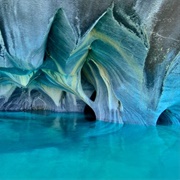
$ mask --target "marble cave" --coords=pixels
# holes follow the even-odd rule
[[[180,125],[180,120],[180,17],[180,0],[175,0],[171,1],[167,0],[108,0],[104,1],[96,0],[68,0],[64,1],[54,0],[49,1],[45,0],[0,0],[0,111],[9,111],[49,110],[56,112],[84,112],[88,108],[94,112],[96,119],[111,122],[116,122],[122,124],[134,124],[151,125],[162,124],[169,125],[173,124]]]

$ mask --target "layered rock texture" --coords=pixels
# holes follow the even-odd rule
[[[109,0],[104,1],[96,0],[69,0],[65,1],[55,0],[50,1],[40,0],[0,0],[0,110],[10,110],[14,111],[23,110],[49,110],[63,112],[84,112],[85,106],[91,107],[95,113],[97,119],[122,123],[151,125],[162,124],[180,124],[180,20],[180,0],[175,0],[171,1],[167,0],[117,0],[113,2]]]

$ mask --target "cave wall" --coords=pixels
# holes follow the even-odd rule
[[[150,1],[146,0],[117,0],[115,1],[107,0],[103,2],[99,0],[69,0],[65,1],[55,0],[50,1],[38,0],[0,0],[0,110],[11,110],[13,111],[39,109],[50,110],[62,112],[83,112],[86,104],[90,106],[94,111],[97,119],[122,123],[154,125],[161,119],[159,122],[163,123],[162,117],[172,124],[180,124],[180,80],[179,76],[180,68],[180,25],[179,21],[180,17],[180,2],[177,0],[172,1],[164,0],[154,0]],[[95,100],[91,100],[91,95],[96,91],[96,96]]]

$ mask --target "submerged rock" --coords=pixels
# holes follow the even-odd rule
[[[35,0],[31,1],[23,0],[1,0],[0,17],[0,110],[23,110],[40,109],[57,111],[62,112],[83,112],[85,108],[86,104],[94,110],[97,119],[122,123],[153,125],[157,124],[180,124],[180,80],[179,76],[180,68],[180,23],[178,23],[180,16],[180,2],[177,0],[170,2],[167,0],[154,1],[142,0],[131,0],[127,1],[121,0],[116,0],[113,4],[110,0],[105,2],[97,1],[69,0],[65,2],[55,1],[45,2],[42,0]],[[95,92],[96,96],[92,99],[91,97]]]

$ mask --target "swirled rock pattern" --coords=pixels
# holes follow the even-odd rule
[[[151,1],[145,0],[116,0],[114,3],[109,0],[105,2],[97,1],[69,0],[65,2],[57,1],[29,0],[1,0],[0,15],[0,110],[30,110],[35,109],[50,110],[62,112],[83,112],[86,104],[92,108],[95,113],[97,119],[122,123],[151,125],[162,124],[180,124],[180,75],[180,25],[179,21],[180,17],[180,2],[177,0],[172,1],[164,0],[155,0]],[[96,94],[95,99],[91,98],[91,94]]]

